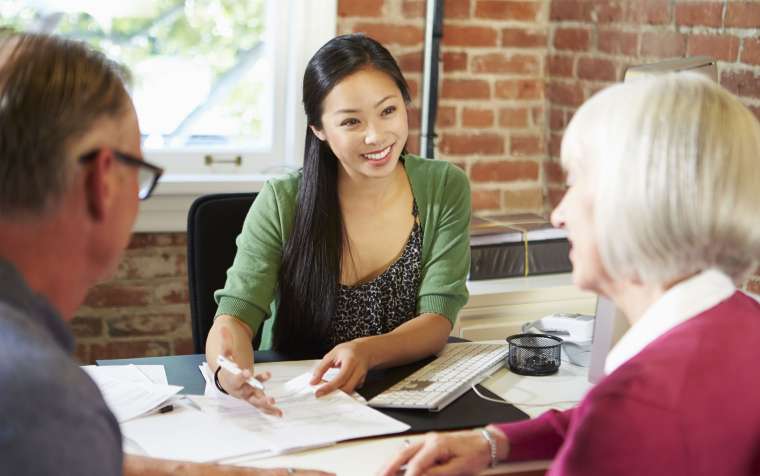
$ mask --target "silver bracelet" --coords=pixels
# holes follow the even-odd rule
[[[481,434],[485,439],[488,443],[490,448],[490,467],[495,468],[498,462],[497,451],[497,447],[496,442],[493,436],[486,428],[481,428],[480,431]]]

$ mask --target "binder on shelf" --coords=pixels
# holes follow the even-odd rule
[[[522,213],[524,214],[504,214],[488,216],[476,216],[472,218],[470,231],[471,259],[470,280],[479,280],[567,272],[573,269],[568,256],[569,248],[566,232],[551,225],[546,218],[536,214]]]

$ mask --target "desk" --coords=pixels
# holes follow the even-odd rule
[[[293,454],[247,461],[237,463],[245,466],[268,467],[280,467],[287,466],[328,470],[340,475],[374,474],[378,468],[401,448],[404,439],[415,439],[421,436],[391,436],[344,442],[330,447]],[[584,369],[563,363],[558,374],[550,377],[522,377],[502,369],[483,382],[483,386],[499,396],[512,396],[514,400],[524,403],[535,402],[538,397],[541,403],[547,401],[541,392],[552,394],[551,400],[580,400],[590,386]],[[164,365],[169,383],[185,386],[183,393],[204,394],[204,382],[197,366],[205,360],[204,354],[98,361],[98,365],[145,364]],[[544,473],[549,461],[504,464],[483,474],[521,476],[536,476]],[[286,356],[273,352],[256,352],[256,362],[270,362],[286,360]],[[388,370],[404,373],[410,373],[425,362]],[[534,416],[544,411],[547,407],[522,407],[524,413]],[[373,388],[368,375],[368,383],[361,392],[365,397],[385,387]],[[489,405],[485,401],[477,400],[476,404]],[[503,404],[503,408],[513,408]],[[381,374],[380,379],[388,376]]]

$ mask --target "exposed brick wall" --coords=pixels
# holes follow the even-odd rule
[[[546,168],[548,207],[553,207],[562,196],[563,177],[558,163],[559,149],[563,130],[574,112],[581,103],[605,85],[622,80],[626,68],[631,65],[649,63],[672,57],[706,55],[718,60],[719,83],[739,96],[760,119],[760,2],[717,0],[708,1],[644,0],[631,1],[587,0],[550,0],[546,86],[549,118]],[[751,292],[760,293],[760,270],[745,285]]]
[[[576,108],[596,90],[621,79],[627,66],[675,56],[707,54],[719,59],[720,83],[739,95],[760,117],[760,2],[715,1],[633,0],[446,0],[438,120],[437,156],[461,166],[471,178],[474,208],[479,212],[520,211],[548,212],[561,196],[564,177],[557,161],[562,132]],[[106,358],[189,353],[192,349],[185,263],[185,234],[139,234],[133,240],[115,278],[93,290],[74,322],[79,357],[85,362]],[[410,84],[413,97],[410,118],[410,151],[418,152],[419,118],[425,2],[421,0],[339,0],[338,33],[362,31],[384,43],[398,60]],[[745,287],[760,295],[760,276],[756,275]]]

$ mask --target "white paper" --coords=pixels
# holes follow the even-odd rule
[[[137,447],[148,456],[169,459],[199,462],[214,462],[222,459],[245,455],[270,454],[269,446],[256,433],[244,430],[229,424],[207,413],[198,411],[183,405],[177,405],[174,410],[168,413],[142,417],[123,423],[121,429],[124,436],[131,443],[124,448]]]
[[[124,366],[84,366],[83,368],[90,376],[98,387],[106,403],[119,422],[123,422],[155,410],[180,391],[184,387],[153,383],[152,379],[161,380],[158,370],[154,369],[143,371],[132,365]],[[162,365],[158,367],[162,367],[160,371],[165,376]]]
[[[285,452],[310,447],[321,446],[348,439],[402,432],[408,430],[409,426],[387,416],[340,391],[318,398],[313,395],[316,387],[308,386],[314,361],[257,364],[256,372],[269,371],[273,377],[265,383],[267,394],[274,397],[277,405],[283,412],[282,418],[264,414],[248,403],[220,393],[211,382],[212,377],[206,368],[202,369],[207,382],[205,397],[189,397],[205,411],[241,428],[254,431],[270,444],[271,448],[277,452]]]

